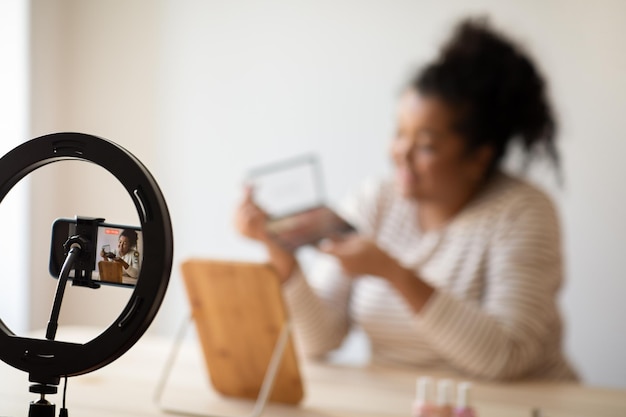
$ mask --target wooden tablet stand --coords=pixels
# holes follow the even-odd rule
[[[268,401],[296,404],[303,398],[303,388],[294,347],[290,337],[291,326],[286,313],[279,281],[273,269],[267,264],[206,260],[188,260],[182,264],[182,272],[191,308],[191,315],[195,323],[211,382],[215,390],[226,396],[257,399],[250,417],[259,417]],[[157,391],[157,400],[160,400],[161,394],[180,344],[190,321],[185,321],[185,328],[180,330]]]

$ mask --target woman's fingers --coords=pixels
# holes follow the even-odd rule
[[[257,240],[264,240],[266,234],[265,230],[267,219],[266,213],[256,205],[253,199],[253,188],[247,185],[244,189],[244,197],[237,210],[235,221],[236,229],[244,236]]]
[[[246,203],[254,203],[253,197],[254,191],[253,186],[249,185],[245,185],[244,188],[244,197],[243,202]]]

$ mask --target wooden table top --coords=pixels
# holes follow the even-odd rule
[[[309,362],[301,364],[305,387],[305,399],[298,407],[269,404],[263,416],[298,416],[339,417],[372,416],[390,417],[410,416],[415,393],[415,381],[418,376],[451,377],[459,383],[460,379],[431,370],[411,370],[378,366],[354,367]],[[69,379],[67,394],[67,407],[71,416],[159,416],[167,414],[154,401],[155,390],[172,344],[171,340],[145,335],[137,344],[118,360],[106,367],[91,373]],[[541,408],[544,417],[626,417],[626,390],[589,387],[571,383],[522,382],[514,383],[487,383],[478,381],[472,385],[472,402],[479,417],[531,417],[533,408]],[[200,414],[242,416],[251,413],[253,404],[248,401],[226,399],[221,397],[210,388],[199,346],[191,336],[183,345],[161,399],[161,407]],[[28,379],[26,374],[0,362],[0,416],[14,416],[27,415],[29,402],[37,399],[35,394],[28,393]],[[59,329],[59,340],[82,341],[89,340],[89,331],[72,329],[66,331]],[[58,394],[48,398],[57,404],[57,414],[62,398],[60,385]]]

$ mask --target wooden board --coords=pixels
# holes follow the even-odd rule
[[[278,277],[269,265],[263,264],[195,259],[186,261],[182,265],[182,273],[205,360],[213,387],[223,395],[256,399],[258,394],[276,342],[287,317]],[[284,354],[269,401],[296,404],[303,398],[303,389],[293,344],[290,338]]]
[[[98,261],[98,268],[100,281],[115,283],[123,283],[122,279],[123,273],[122,264],[118,262],[102,261]]]

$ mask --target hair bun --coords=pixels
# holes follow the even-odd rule
[[[469,147],[474,149],[484,145],[492,146],[495,150],[494,167],[500,162],[512,140],[520,140],[529,157],[539,145],[543,145],[558,165],[558,157],[554,143],[556,126],[551,107],[546,98],[544,80],[526,52],[514,42],[491,28],[487,18],[464,19],[456,27],[451,38],[443,46],[437,59],[421,71],[413,82],[413,87],[422,94],[438,96],[452,105],[464,109],[459,124],[460,133],[468,140]]]

